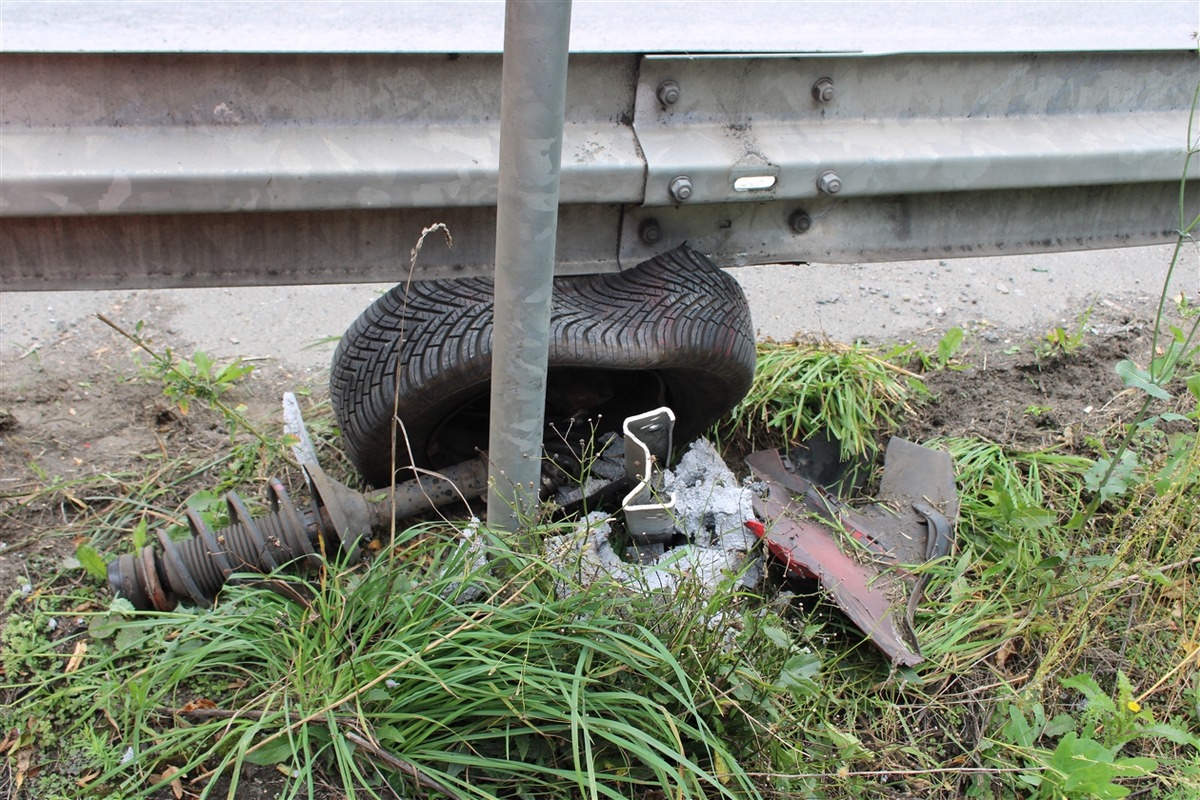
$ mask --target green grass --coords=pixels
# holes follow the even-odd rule
[[[562,597],[553,591],[565,578],[540,560],[490,539],[493,569],[472,568],[443,526],[411,529],[370,567],[282,579],[311,598],[297,603],[263,587],[233,587],[214,612],[131,613],[127,608],[77,612],[87,628],[69,639],[50,635],[47,623],[95,601],[94,584],[12,597],[2,650],[7,697],[20,699],[2,713],[29,748],[68,754],[69,782],[32,778],[42,795],[140,797],[185,779],[190,790],[227,790],[246,762],[279,769],[288,796],[306,796],[330,782],[347,795],[387,797],[386,784],[453,797],[654,797],[653,789],[684,797],[888,797],[903,791],[927,797],[1103,797],[1130,788],[1181,799],[1200,786],[1194,731],[1200,729],[1200,599],[1192,560],[1200,550],[1200,489],[1187,477],[1200,467],[1200,446],[1194,436],[1175,457],[1179,482],[1148,471],[1122,504],[1080,523],[1089,496],[1083,479],[1093,459],[1068,452],[1016,452],[972,438],[938,441],[955,459],[963,503],[958,552],[942,565],[917,621],[928,664],[894,672],[828,607],[785,605],[727,591],[710,598],[684,593],[663,603],[603,585]],[[741,619],[735,643],[725,643],[705,621],[723,611]],[[87,648],[79,665],[65,671],[81,641]],[[468,586],[476,596],[454,603]]]
[[[669,613],[620,587],[599,583],[557,595],[563,577],[537,558],[514,552],[497,539],[487,542],[488,564],[476,562],[478,551],[454,547],[443,529],[407,531],[394,552],[359,570],[331,570],[310,579],[280,577],[295,591],[282,594],[262,586],[231,587],[216,610],[137,614],[118,600],[108,612],[91,613],[86,661],[68,674],[63,672],[64,654],[48,643],[29,649],[44,615],[35,614],[6,641],[6,674],[26,676],[21,716],[34,720],[32,734],[69,742],[87,732],[102,739],[83,785],[84,796],[139,796],[170,784],[177,776],[200,777],[205,796],[225,778],[234,794],[242,764],[277,765],[287,778],[284,797],[310,796],[324,775],[337,776],[342,790],[352,796],[389,796],[384,785],[438,791],[450,797],[631,797],[658,788],[678,797],[744,797],[756,794],[732,747],[712,724],[732,725],[714,678],[701,671],[695,678],[681,664],[709,658],[713,635],[706,623]],[[737,669],[755,685],[749,696],[783,691],[742,663]],[[677,652],[650,625],[669,632]]]
[[[901,415],[911,412],[911,402],[927,394],[918,375],[864,346],[827,343],[760,343],[755,378],[746,400],[734,412],[730,430],[756,447],[766,444],[798,441],[824,430],[840,443],[843,459],[858,457],[872,458],[878,451],[880,441],[897,428]]]
[[[894,671],[838,612],[824,605],[723,590],[710,597],[686,587],[671,598],[644,597],[615,586],[578,587],[558,569],[491,536],[486,568],[454,546],[458,531],[442,522],[411,528],[370,565],[279,579],[308,599],[288,599],[260,584],[232,587],[215,611],[135,612],[96,591],[101,584],[80,571],[54,570],[28,594],[12,593],[0,646],[9,781],[21,774],[27,797],[164,797],[173,785],[225,797],[250,763],[278,778],[286,797],[334,792],[363,798],[424,793],[433,797],[797,797],[1064,798],[1118,797],[1127,791],[1180,800],[1200,791],[1196,733],[1200,728],[1200,523],[1200,435],[1134,438],[1140,449],[1125,492],[1095,506],[1097,450],[1019,452],[969,437],[931,442],[954,458],[962,504],[956,554],[930,568],[936,575],[916,620],[927,663]],[[140,524],[179,520],[180,489],[223,468],[180,457],[148,463],[147,472],[36,488],[39,499],[77,497],[85,509],[66,531],[89,531],[105,558],[125,550]],[[765,374],[809,375],[793,358],[856,374],[820,383],[877,403],[873,424],[899,421],[912,379],[862,349],[798,347],[794,355],[764,347]],[[763,423],[796,419],[808,396],[791,385],[740,417],[756,438],[784,433]],[[313,431],[326,454],[337,439],[322,405],[314,404]],[[284,467],[264,448],[255,474]],[[29,771],[36,758],[56,760],[54,770]],[[733,634],[708,623],[718,617],[734,619]],[[187,500],[205,506],[216,496],[201,490]],[[1117,426],[1104,439],[1122,440],[1126,429]]]

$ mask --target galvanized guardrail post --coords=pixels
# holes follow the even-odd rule
[[[495,271],[495,305],[489,454],[491,462],[487,511],[488,526],[500,530],[514,530],[536,502],[544,422],[549,323],[556,240],[571,9],[571,0],[506,0],[502,80],[500,146]]]

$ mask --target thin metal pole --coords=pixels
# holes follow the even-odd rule
[[[571,7],[571,0],[506,0],[502,79],[491,410],[488,454],[490,458],[487,522],[492,529],[513,531],[535,509],[544,425],[548,340],[555,251]]]

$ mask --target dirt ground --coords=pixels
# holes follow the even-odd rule
[[[52,535],[90,507],[105,502],[100,497],[121,492],[122,476],[146,472],[148,463],[159,458],[166,460],[191,452],[198,462],[228,449],[230,440],[220,413],[194,403],[186,416],[163,394],[161,382],[142,374],[147,357],[135,355],[132,344],[98,322],[85,332],[66,331],[58,340],[5,365],[4,381],[0,386],[0,586],[6,592],[45,577],[75,550],[72,538]],[[280,378],[251,374],[230,394],[233,402],[246,405],[245,415],[278,432],[281,422],[279,404],[282,391],[304,387]],[[53,500],[26,502],[29,491],[58,482],[65,488]],[[207,487],[194,483],[178,487],[182,493]],[[71,485],[83,481],[87,488],[73,494]]]
[[[979,437],[1019,449],[1037,449],[1060,445],[1070,450],[1082,444],[1086,435],[1108,430],[1116,420],[1129,418],[1142,398],[1126,388],[1115,371],[1115,364],[1126,358],[1144,365],[1150,352],[1153,327],[1153,307],[1135,309],[1118,307],[1114,304],[1091,313],[1078,351],[1066,352],[1049,346],[1044,337],[1051,328],[1006,332],[1002,340],[991,342],[979,338],[967,345],[957,358],[959,367],[926,373],[925,382],[934,399],[919,409],[904,429],[905,435],[916,440],[947,436]],[[1014,345],[1003,342],[1021,342],[1020,349],[1013,353]]]

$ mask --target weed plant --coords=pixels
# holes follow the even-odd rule
[[[539,558],[489,538],[489,565],[457,548],[444,524],[398,531],[398,544],[367,567],[230,587],[216,610],[134,613],[122,602],[101,606],[92,581],[70,580],[10,596],[1,647],[9,783],[23,775],[28,797],[163,797],[176,790],[231,797],[248,769],[280,776],[284,796],[579,797],[751,797],[1110,798],[1131,794],[1186,800],[1200,792],[1200,678],[1200,588],[1196,587],[1200,536],[1200,439],[1193,428],[1173,435],[1164,451],[1143,452],[1124,492],[1093,509],[1100,452],[1057,450],[1020,453],[976,438],[935,441],[954,458],[962,504],[955,555],[928,567],[936,577],[916,619],[927,664],[893,671],[836,610],[786,594],[773,598],[724,592],[648,598],[602,582],[583,588]],[[147,521],[176,518],[169,489],[194,472],[183,461],[159,464],[162,495],[131,478],[106,512],[135,546],[145,541]],[[907,374],[835,347],[829,357],[806,348],[803,359],[860,373],[825,385],[870,393],[891,415],[912,389]],[[779,435],[760,421],[798,416],[761,408],[753,436]],[[708,623],[722,614],[739,620],[732,638]],[[777,346],[764,348],[767,375],[786,358]],[[320,439],[334,437],[318,407],[312,421]],[[57,754],[57,766],[37,772],[33,754]],[[189,502],[206,507],[216,496],[198,492]],[[878,370],[864,384],[862,365]]]
[[[1186,433],[1135,475],[1121,501],[1088,515],[1095,455],[1067,451],[1015,452],[975,438],[932,441],[954,457],[962,503],[957,551],[931,568],[937,578],[916,617],[927,664],[895,671],[834,610],[784,595],[774,600],[724,591],[713,597],[645,598],[603,583],[563,596],[553,590],[569,580],[534,557],[489,539],[493,570],[451,545],[444,528],[401,531],[397,550],[356,571],[331,569],[306,580],[283,577],[292,600],[258,583],[229,588],[217,610],[133,614],[126,606],[98,607],[93,582],[11,596],[2,646],[9,778],[20,773],[16,753],[60,753],[61,766],[31,780],[38,797],[158,797],[174,788],[225,796],[250,766],[283,776],[287,796],[333,791],[351,796],[536,797],[774,797],[1101,798],[1137,791],[1174,800],[1194,797],[1200,784],[1196,734],[1200,727],[1200,593],[1198,589],[1200,437]],[[721,613],[741,620],[732,641],[707,623]],[[50,631],[50,620],[85,620],[71,635]]]

